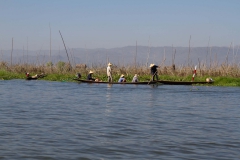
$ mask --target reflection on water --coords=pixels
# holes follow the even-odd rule
[[[10,81],[0,81],[0,86],[1,90],[0,95],[1,99],[0,108],[0,138],[1,142],[0,147],[0,158],[5,159],[239,159],[239,153],[240,143],[239,136],[240,130],[239,126],[240,114],[240,110],[238,102],[240,97],[240,92],[239,88],[226,87],[190,86],[144,85],[127,85],[93,84],[35,81],[12,80]]]
[[[111,88],[113,85],[114,84],[107,84],[107,88]]]
[[[112,92],[111,94],[112,85],[114,84],[107,84],[106,97],[106,110],[105,111],[107,115],[111,112],[111,96]]]

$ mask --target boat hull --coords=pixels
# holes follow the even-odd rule
[[[26,80],[37,80],[38,78],[27,77]]]
[[[74,80],[84,83],[89,83],[104,84],[127,84],[142,85],[155,84],[159,82],[155,81],[145,82],[105,82],[93,81],[78,79],[74,79]]]
[[[190,81],[185,82],[183,81],[173,81],[159,80],[158,82],[163,84],[166,85],[187,85],[202,84],[211,84],[214,82],[202,82],[192,81],[194,82]]]
[[[31,76],[26,78],[26,80],[37,80],[37,79],[45,77],[47,75],[41,74],[33,77],[31,77]]]

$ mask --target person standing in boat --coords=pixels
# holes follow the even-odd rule
[[[158,79],[158,74],[157,76],[158,72],[157,70],[158,66],[154,64],[150,64],[150,70],[152,77],[151,81],[152,80],[153,82],[155,79],[154,80],[155,76],[157,81]]]
[[[96,80],[93,78],[92,77],[93,71],[90,70],[90,71],[87,77],[87,80],[94,81]]]
[[[107,70],[108,82],[112,82],[112,76],[111,65],[113,64],[109,63],[108,64]]]
[[[119,79],[118,82],[126,82],[125,76],[122,74]]]
[[[138,82],[138,75],[136,73],[132,80],[132,82]]]

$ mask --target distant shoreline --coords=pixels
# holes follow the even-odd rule
[[[69,59],[72,64],[76,64],[83,63],[89,66],[96,65],[107,64],[107,61],[110,61],[116,65],[133,65],[134,61],[141,65],[152,63],[158,64],[172,65],[173,62],[176,65],[182,65],[188,63],[191,65],[195,65],[199,63],[205,63],[205,65],[210,66],[216,61],[219,65],[226,62],[226,57],[228,57],[229,63],[235,63],[240,61],[240,57],[239,54],[240,50],[238,45],[235,46],[225,47],[214,46],[198,47],[187,47],[165,46],[156,47],[148,46],[130,46],[111,48],[108,49],[104,48],[97,48],[93,49],[83,48],[68,48]],[[60,61],[68,62],[67,54],[64,48],[62,48],[58,50],[51,50],[51,56],[49,50],[25,50],[21,49],[5,50],[1,50],[0,61],[4,61],[8,63],[17,64],[22,64],[26,63],[30,64],[41,65],[46,63],[51,60],[54,64]]]

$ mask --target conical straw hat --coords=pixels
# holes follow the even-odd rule
[[[152,67],[156,64],[150,64],[149,68],[150,67]]]

